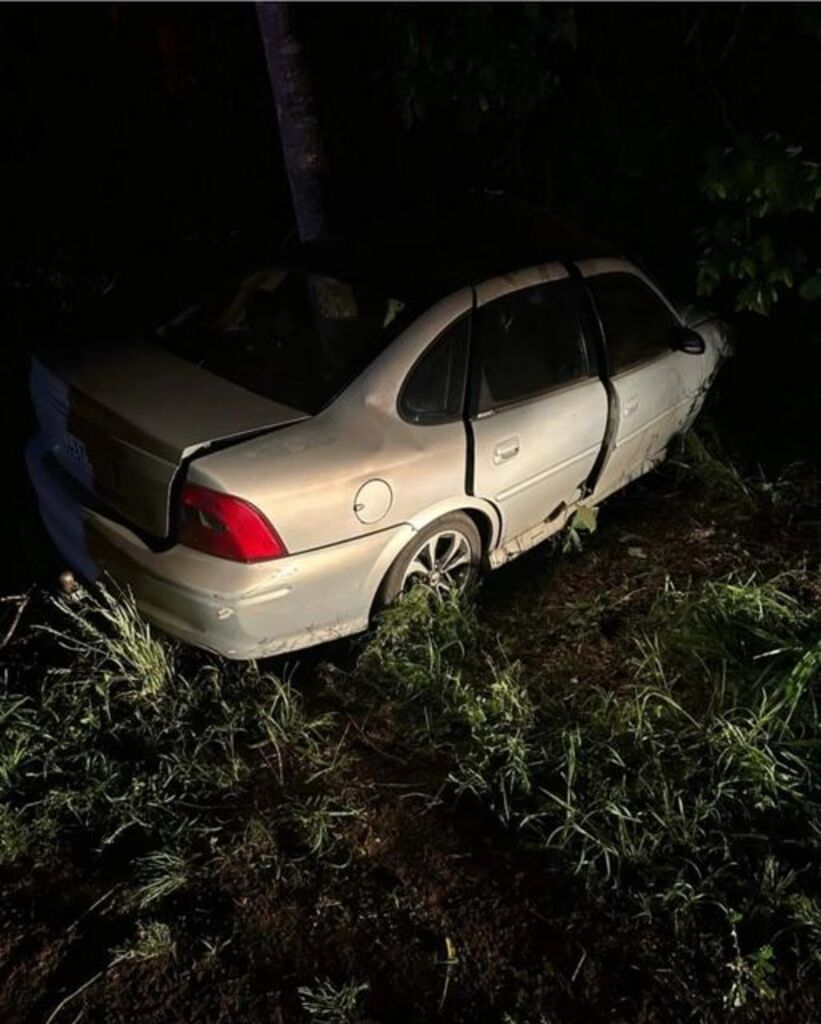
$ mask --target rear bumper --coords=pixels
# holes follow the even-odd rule
[[[393,559],[413,534],[413,527],[403,525],[342,543],[269,562],[250,565],[223,560],[179,545],[162,552],[154,551],[126,527],[87,507],[52,464],[43,438],[38,435],[27,447],[27,464],[46,528],[63,557],[73,569],[92,581],[104,573],[131,590],[144,617],[177,638],[234,659],[259,658],[307,647],[366,629],[376,592]]]

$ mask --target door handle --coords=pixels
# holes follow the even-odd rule
[[[520,442],[518,437],[513,437],[500,442],[496,445],[493,455],[493,462],[497,465],[513,458],[519,453],[520,447]]]
[[[623,417],[626,418],[630,416],[639,409],[640,403],[638,397],[634,396],[625,402],[623,409]]]

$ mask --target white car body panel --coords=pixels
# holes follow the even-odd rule
[[[671,351],[613,375],[610,379],[615,399],[614,419],[616,424],[614,448],[604,466],[592,500],[596,503],[651,469],[663,459],[672,438],[686,429],[697,414],[706,395],[706,391],[722,355],[715,338],[705,337],[706,351],[700,356]],[[633,274],[655,293],[677,319],[679,314],[649,278],[624,260],[597,259],[579,262],[578,266],[584,278],[589,279],[601,274],[617,272]]]
[[[572,506],[581,496],[581,489],[599,453],[605,433],[608,411],[607,393],[599,377],[592,376],[569,385],[474,418],[471,423],[474,441],[474,493],[490,501],[499,508],[502,520],[502,541],[507,544],[546,520],[555,521],[564,506]],[[522,289],[569,278],[567,269],[554,263],[481,284],[476,289],[477,307]]]
[[[165,546],[152,546],[145,538],[70,481],[55,455],[65,436],[44,426],[27,451],[29,470],[49,532],[70,564],[89,578],[105,572],[132,589],[145,616],[181,639],[233,658],[256,658],[293,650],[365,629],[386,573],[415,534],[449,512],[468,511],[481,530],[487,564],[495,568],[561,528],[580,502],[595,504],[661,459],[673,435],[690,426],[725,350],[721,331],[712,324],[698,325],[707,347],[703,356],[671,351],[605,381],[601,373],[475,418],[426,425],[406,421],[397,406],[402,386],[419,358],[444,330],[485,302],[536,284],[615,271],[633,273],[654,286],[624,260],[586,260],[571,268],[555,261],[466,286],[435,303],[400,334],[360,376],[319,413],[210,451],[199,451],[179,468],[187,481],[249,500],[273,523],[289,554],[268,562],[243,564],[195,551],[170,539]],[[584,488],[598,471],[592,494]]]

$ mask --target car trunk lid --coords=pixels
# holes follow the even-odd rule
[[[52,355],[33,359],[30,383],[36,414],[51,453],[62,469],[102,504],[139,529],[160,539],[168,536],[171,526],[171,492],[180,466],[198,452],[308,418],[304,412],[257,395],[179,357],[146,343],[134,342],[107,350],[89,349],[66,358]]]

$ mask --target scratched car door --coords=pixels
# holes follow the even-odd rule
[[[672,328],[679,322],[676,314],[659,293],[640,276],[623,268],[610,272],[594,273],[595,267],[582,268],[600,320],[608,355],[609,373],[615,404],[614,413],[615,431],[612,448],[604,465],[595,492],[596,499],[610,493],[646,471],[662,458],[673,435],[683,428],[703,386],[708,358],[671,349]]]
[[[553,264],[487,282],[476,289],[477,306],[473,318],[472,342],[474,369],[472,376],[473,406],[470,427],[473,436],[473,493],[494,502],[503,514],[503,541],[509,541],[554,517],[577,499],[602,446],[607,425],[608,403],[605,389],[590,364],[578,318],[574,287],[563,267]]]

